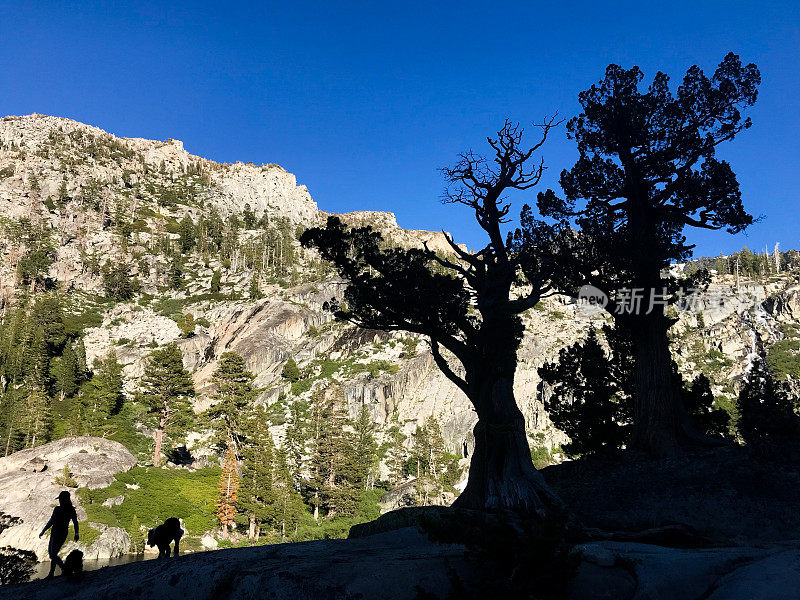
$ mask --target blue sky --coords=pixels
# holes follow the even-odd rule
[[[667,72],[676,84],[688,66],[696,63],[710,72],[729,50],[758,65],[763,76],[758,101],[750,113],[755,125],[720,152],[738,174],[747,208],[765,218],[745,235],[731,236],[723,232],[687,232],[699,255],[750,247],[800,247],[800,3],[735,1],[652,2],[462,2],[389,3],[367,2],[192,3],[0,2],[0,114],[44,113],[74,118],[122,136],[182,139],[190,152],[219,161],[275,162],[295,173],[324,211],[392,210],[404,228],[447,229],[472,247],[484,245],[468,210],[438,203],[444,184],[436,168],[452,163],[460,150],[485,148],[484,139],[508,117],[526,124],[557,111],[566,118],[578,112],[577,93],[601,78],[608,62],[641,66],[648,81],[658,69]],[[543,150],[549,169],[543,184],[555,186],[560,170],[573,164],[577,153],[562,127]]]

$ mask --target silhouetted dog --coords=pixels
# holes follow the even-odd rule
[[[159,550],[158,558],[165,557],[170,557],[171,550],[170,547],[171,542],[175,541],[174,556],[178,556],[179,552],[179,542],[184,532],[182,528],[179,519],[173,517],[168,519],[162,524],[148,531],[148,545],[151,547],[157,546]]]
[[[64,561],[62,571],[67,580],[76,582],[81,580],[83,568],[83,552],[74,548],[67,556]]]

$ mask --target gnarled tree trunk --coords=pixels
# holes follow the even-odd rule
[[[472,455],[467,486],[454,503],[455,507],[483,510],[509,510],[522,514],[545,518],[551,515],[554,509],[560,510],[563,504],[545,482],[542,476],[534,467],[526,434],[524,418],[516,403],[513,391],[513,378],[501,377],[482,381],[475,386],[477,398],[471,398],[476,407],[479,420],[474,429],[475,449]]]

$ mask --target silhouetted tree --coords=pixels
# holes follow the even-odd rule
[[[655,293],[670,297],[678,282],[662,275],[672,261],[685,261],[692,249],[682,233],[686,226],[738,233],[754,221],[743,208],[738,182],[729,164],[714,157],[716,147],[750,126],[750,119],[742,119],[739,107],[754,104],[761,75],[755,65],[743,66],[736,55],[728,54],[710,79],[696,65],[689,69],[675,96],[670,92],[667,75],[659,72],[645,93],[638,90],[643,76],[638,67],[627,69],[611,64],[601,82],[578,95],[584,112],[568,122],[568,132],[577,143],[580,156],[574,167],[561,173],[562,200],[551,189],[539,195],[538,203],[541,214],[557,218],[576,217],[581,231],[559,284],[573,294],[582,284],[591,284],[607,293],[611,299],[610,308],[618,326],[627,329],[633,340],[636,388],[632,445],[656,455],[675,454],[688,441],[704,441],[690,426],[673,376],[667,331],[674,321],[666,315],[663,304],[650,305],[648,295]],[[635,310],[635,290],[644,290],[641,310]]]
[[[630,394],[630,369],[624,372],[627,356],[619,357],[620,348],[612,344],[608,352],[601,345],[595,330],[591,329],[586,339],[561,350],[557,361],[545,364],[537,370],[542,380],[551,386],[553,392],[544,402],[547,413],[554,425],[570,437],[570,442],[562,446],[565,452],[572,456],[587,454],[604,453],[620,449],[628,440],[632,410]],[[630,352],[628,343],[622,347],[623,352]],[[607,332],[613,335],[613,330],[606,328]]]
[[[693,419],[694,423],[702,433],[723,437],[729,436],[729,415],[725,410],[714,406],[714,399],[709,379],[701,372],[690,384],[682,386],[682,398],[685,409]]]
[[[301,235],[301,244],[316,247],[324,259],[332,262],[340,275],[348,281],[344,303],[330,302],[337,318],[368,328],[416,332],[428,337],[433,357],[442,372],[466,394],[479,415],[468,485],[456,501],[457,506],[482,509],[509,509],[544,516],[550,507],[562,505],[532,465],[523,416],[514,399],[513,382],[517,364],[516,352],[524,330],[519,314],[535,305],[549,287],[554,229],[534,220],[528,206],[522,208],[521,227],[506,239],[502,230],[511,206],[503,197],[509,190],[526,190],[537,184],[545,168],[542,162],[530,167],[532,154],[542,146],[555,121],[551,119],[541,126],[543,137],[531,147],[522,146],[522,129],[507,122],[496,137],[487,140],[494,153],[491,162],[472,152],[463,153],[455,166],[442,170],[449,185],[443,200],[468,206],[488,238],[487,246],[474,254],[466,251],[446,235],[452,251],[451,258],[440,257],[428,249],[385,248],[381,234],[367,227],[349,229],[336,217],[330,217],[325,228],[311,228]],[[516,283],[528,285],[523,294],[511,294]],[[461,367],[451,366],[444,350],[452,354]]]
[[[760,454],[778,458],[789,454],[797,456],[797,446],[800,439],[800,418],[794,411],[796,400],[792,398],[787,389],[773,378],[763,359],[759,357],[754,362],[741,389],[738,399],[738,409],[739,413],[738,430],[746,444]]]

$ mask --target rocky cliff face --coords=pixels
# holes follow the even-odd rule
[[[80,521],[86,526],[86,512],[80,505],[74,485],[86,486],[92,489],[109,485],[117,472],[130,470],[136,463],[136,459],[122,444],[97,437],[67,437],[35,448],[20,451],[0,459],[0,496],[2,503],[0,510],[6,514],[20,518],[21,522],[0,533],[0,545],[34,551],[40,560],[46,560],[49,532],[42,539],[38,535],[49,519],[60,492],[66,490],[70,492]],[[101,533],[90,545],[70,540],[64,548],[65,553],[76,547],[82,550],[86,558],[113,558],[129,551],[130,539],[124,529],[89,523]],[[69,488],[62,477],[65,465],[74,481]]]
[[[125,365],[126,393],[134,393],[143,367],[143,359],[153,347],[177,340],[198,388],[197,411],[209,406],[210,377],[222,352],[240,352],[262,389],[260,402],[273,403],[289,390],[279,372],[290,355],[307,371],[312,387],[334,378],[342,384],[352,415],[365,405],[377,424],[398,426],[407,434],[430,415],[440,419],[448,449],[464,456],[469,454],[475,415],[466,397],[437,370],[423,340],[417,340],[416,352],[409,352],[404,344],[414,336],[361,331],[332,321],[322,305],[332,297],[340,297],[345,285],[326,274],[304,283],[315,267],[294,240],[289,249],[299,254],[294,273],[299,281],[260,281],[260,299],[246,299],[248,285],[257,273],[244,250],[256,231],[243,231],[239,248],[223,258],[196,254],[183,259],[183,289],[168,289],[169,259],[157,253],[164,240],[176,244],[178,222],[187,214],[196,221],[214,208],[225,216],[241,215],[247,205],[258,219],[266,214],[271,223],[284,217],[292,228],[320,223],[326,216],[292,174],[275,165],[219,164],[187,153],[181,142],[118,138],[95,127],[56,117],[33,115],[0,119],[0,209],[6,225],[24,216],[47,226],[56,256],[48,271],[52,284],[69,295],[74,304],[99,313],[99,323],[83,333],[89,362],[114,350]],[[793,274],[760,283],[718,278],[700,300],[700,310],[682,310],[674,332],[677,361],[687,376],[711,370],[716,392],[734,395],[757,339],[767,345],[781,338],[780,324],[800,317],[799,291]],[[555,297],[524,314],[526,332],[520,352],[515,392],[532,436],[539,434],[536,443],[556,447],[565,437],[551,427],[541,403],[550,391],[540,383],[536,368],[609,317],[582,317],[571,298]],[[359,212],[341,215],[351,225],[372,224],[397,244],[451,252],[443,233],[402,230],[391,213]],[[127,260],[147,296],[111,305],[97,300],[104,293],[99,265]],[[16,269],[25,246],[5,232],[0,240],[0,298],[9,305],[20,283]],[[191,312],[198,322],[190,338],[182,337],[174,316]],[[224,294],[211,298],[207,294],[214,271],[221,271]],[[710,350],[719,351],[726,359],[708,364]],[[259,260],[274,263],[277,256],[265,254]],[[352,368],[376,363],[390,368]]]

